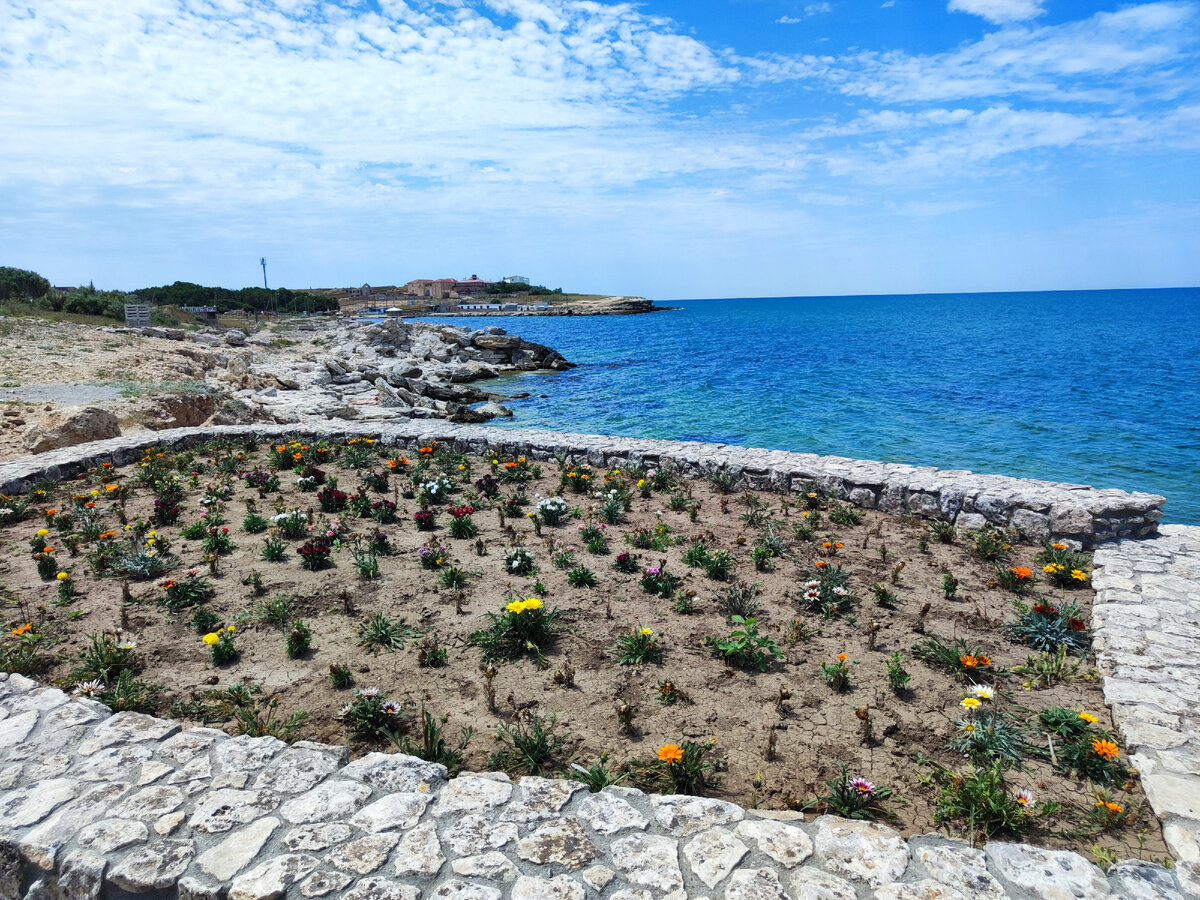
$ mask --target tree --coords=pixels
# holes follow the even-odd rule
[[[49,281],[35,272],[9,267],[0,267],[0,300],[29,300],[43,296],[50,292],[51,286]]]

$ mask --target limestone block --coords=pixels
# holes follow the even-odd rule
[[[231,879],[255,858],[280,823],[278,819],[267,816],[232,834],[220,843],[202,853],[197,859],[197,865],[205,872],[219,881],[225,882]]]
[[[516,792],[516,796],[503,811],[501,815],[502,820],[522,823],[552,818],[556,816],[575,794],[585,789],[584,785],[574,782],[530,776],[522,778]]]
[[[280,814],[290,822],[301,824],[349,817],[359,804],[371,794],[371,789],[364,784],[343,779],[335,779],[321,784],[307,792],[284,803],[280,808]]]
[[[1186,900],[1184,893],[1180,890],[1171,872],[1158,866],[1138,861],[1129,860],[1113,866],[1107,873],[1109,882],[1117,896],[1126,900]]]
[[[517,879],[510,892],[510,900],[585,900],[586,892],[581,884],[568,876],[562,875],[549,879],[521,875]]]
[[[292,852],[321,850],[350,839],[354,833],[351,827],[342,823],[303,824],[290,830],[283,838],[283,845]]]
[[[316,870],[300,883],[299,888],[301,895],[307,898],[322,897],[341,890],[347,886],[353,879],[347,873],[325,870]]]
[[[883,886],[877,889],[874,894],[875,900],[973,900],[961,892],[931,879],[923,879],[913,883],[897,883]]]
[[[164,890],[174,885],[178,878],[185,872],[193,857],[194,849],[192,840],[164,839],[131,853],[109,871],[108,880],[119,888],[136,893]]]
[[[389,794],[358,811],[350,820],[351,824],[368,832],[374,833],[395,829],[406,830],[416,825],[431,799],[428,794],[412,793],[408,794]]]
[[[574,815],[598,834],[611,835],[627,829],[645,830],[649,823],[647,819],[625,800],[617,796],[610,790],[588,795],[581,800]]]
[[[274,900],[284,895],[292,884],[301,880],[316,868],[318,863],[317,859],[311,856],[300,854],[289,854],[274,857],[251,870],[235,878],[230,886],[227,900]]]
[[[654,817],[660,826],[681,837],[686,837],[715,826],[729,824],[743,820],[745,813],[741,808],[725,801],[706,798],[683,796],[650,797],[654,812]]]
[[[708,888],[714,888],[729,875],[749,851],[748,847],[727,829],[717,827],[701,833],[684,845],[682,852],[692,871]]]
[[[358,780],[382,791],[393,793],[425,792],[446,781],[447,773],[445,767],[401,754],[370,753],[346,765],[340,772],[340,776]]]
[[[435,900],[500,900],[502,895],[500,891],[494,888],[482,885],[474,885],[459,879],[450,879],[438,885],[430,892],[429,897]]]
[[[220,833],[239,825],[247,824],[272,812],[278,804],[278,799],[274,794],[264,791],[249,791],[230,789],[217,789],[202,796],[195,804],[192,815],[188,823],[189,827],[208,833]]]
[[[446,830],[443,836],[443,842],[455,856],[465,856],[485,848],[497,849],[517,839],[518,830],[515,824],[496,822],[481,815],[467,815]]]
[[[599,857],[599,851],[576,820],[568,816],[559,821],[543,826],[518,842],[517,851],[520,858],[540,865],[555,864],[571,869],[581,868]]]
[[[1046,900],[1097,900],[1111,895],[1110,885],[1100,869],[1074,852],[1046,850],[1025,844],[991,843],[984,848],[990,871],[1001,879]]]
[[[731,878],[725,893],[726,900],[790,900],[776,873],[767,867],[755,870],[745,870],[735,873]]]
[[[461,775],[443,788],[433,809],[433,816],[438,818],[457,813],[478,811],[499,806],[507,802],[512,794],[513,787],[510,781],[487,778],[476,775]]]
[[[794,870],[791,876],[792,894],[796,900],[857,900],[858,895],[853,885],[845,880],[815,867],[801,867]]]
[[[351,890],[344,895],[343,900],[417,900],[421,895],[420,890],[413,886],[396,882],[376,876],[360,880]]]
[[[339,869],[361,875],[365,875],[375,871],[387,861],[388,855],[399,840],[399,835],[386,833],[369,835],[337,846],[328,855],[329,862]]]
[[[876,823],[845,820],[830,816],[822,816],[816,820],[817,832],[814,848],[823,859],[825,868],[832,873],[864,881],[875,887],[897,881],[906,869],[908,862],[908,847],[898,833],[891,829]]]
[[[415,827],[403,835],[393,856],[396,874],[402,876],[410,875],[433,876],[439,872],[445,862],[434,827],[430,824],[422,824]]]
[[[146,825],[141,822],[107,818],[84,827],[77,835],[77,843],[79,847],[94,851],[102,855],[107,855],[123,848],[147,840],[149,832]]]
[[[638,834],[619,839],[610,847],[610,857],[614,866],[633,884],[664,892],[683,889],[684,883],[678,860],[678,841],[668,837]]]
[[[339,759],[331,754],[311,749],[293,746],[276,757],[261,773],[255,781],[255,788],[274,790],[283,793],[298,793],[312,789],[338,768]]]
[[[480,880],[494,881],[508,883],[514,881],[519,873],[515,865],[499,851],[489,851],[485,853],[472,855],[455,859],[450,866],[455,873],[473,881]]]
[[[773,860],[789,869],[801,864],[810,857],[813,851],[812,841],[802,829],[782,822],[766,820],[748,820],[737,824],[736,833],[742,838],[755,841],[759,849]]]
[[[1000,884],[987,870],[985,853],[962,842],[951,842],[935,834],[911,838],[908,846],[914,858],[921,862],[932,878],[976,900],[1004,900],[1007,896]]]

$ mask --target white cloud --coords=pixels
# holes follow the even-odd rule
[[[982,17],[993,23],[1001,24],[1023,21],[1042,15],[1046,12],[1042,7],[1042,0],[949,0],[948,10],[968,13]]]
[[[782,15],[781,17],[775,20],[775,24],[798,24],[804,22],[803,17],[800,17],[788,15]]]

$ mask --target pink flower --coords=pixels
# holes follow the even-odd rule
[[[869,796],[875,790],[875,786],[867,780],[862,778],[854,778],[850,780],[849,785],[857,794],[863,797]]]

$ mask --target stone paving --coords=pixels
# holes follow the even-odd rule
[[[1156,538],[1139,541],[1125,540],[1099,548],[1095,553],[1093,581],[1097,594],[1093,615],[1098,666],[1104,677],[1104,694],[1141,778],[1149,802],[1163,824],[1165,840],[1175,859],[1200,864],[1200,591],[1200,527],[1166,525]]]
[[[135,713],[112,714],[99,703],[75,699],[20,675],[0,675],[0,900],[116,900],[132,894],[188,900],[273,900],[280,897],[339,900],[589,900],[648,900],[710,897],[731,900],[994,900],[1034,898],[1184,898],[1200,896],[1200,867],[1186,863],[1172,870],[1136,861],[1118,864],[1106,874],[1078,854],[996,842],[980,850],[933,834],[906,840],[886,826],[822,816],[808,823],[801,814],[752,811],[715,799],[651,795],[618,786],[593,795],[580,783],[528,777],[515,784],[503,773],[464,774],[447,781],[445,768],[411,757],[376,752],[349,763],[345,747],[223,734]]]

